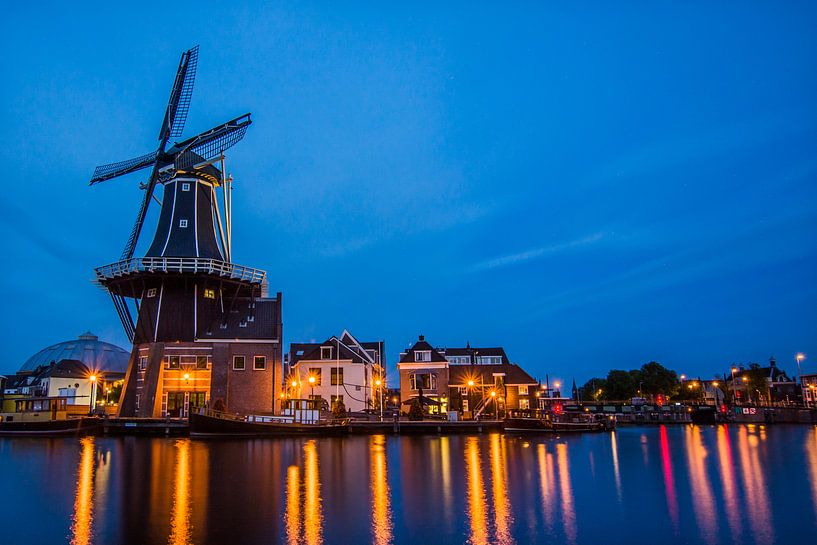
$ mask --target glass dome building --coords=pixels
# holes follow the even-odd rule
[[[113,344],[102,341],[90,332],[86,332],[74,340],[58,343],[43,349],[27,359],[20,369],[19,373],[29,373],[34,371],[37,367],[65,360],[77,360],[83,362],[90,370],[124,374],[127,369],[130,354],[122,348]]]

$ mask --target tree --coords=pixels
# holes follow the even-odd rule
[[[641,366],[639,380],[642,384],[642,392],[646,394],[653,395],[662,394],[666,396],[673,396],[677,394],[679,390],[679,383],[677,373],[666,368],[658,362],[652,361]]]
[[[345,405],[342,398],[339,398],[334,401],[332,408],[333,417],[338,418],[342,418],[346,417],[346,410]]]
[[[423,419],[423,411],[421,407],[420,403],[417,399],[413,399],[411,403],[408,416],[410,421],[418,421]]]
[[[637,394],[639,382],[639,371],[612,370],[608,372],[606,382],[606,390],[605,399],[616,400],[621,401],[628,400]]]
[[[582,401],[587,402],[609,399],[608,395],[607,380],[603,378],[594,377],[587,381],[580,389]]]

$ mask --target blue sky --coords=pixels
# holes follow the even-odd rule
[[[805,370],[817,371],[817,70],[817,5],[807,2],[705,3],[636,2],[548,3],[259,3],[255,4],[161,3],[132,8],[111,4],[8,5],[0,22],[2,143],[6,184],[0,208],[5,274],[2,371],[14,371],[31,352],[90,330],[113,342],[126,343],[108,296],[90,283],[93,268],[118,258],[138,207],[140,173],[88,188],[92,167],[152,151],[180,52],[201,44],[198,78],[185,137],[251,110],[255,124],[227,159],[235,181],[234,260],[268,270],[271,289],[283,291],[286,342],[320,340],[347,328],[363,340],[386,339],[390,363],[420,332],[437,345],[501,345],[534,375],[579,379],[656,360],[689,375],[709,376],[735,362],[764,361],[772,354],[791,372],[795,351],[811,354]]]

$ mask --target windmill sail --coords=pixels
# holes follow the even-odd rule
[[[95,169],[90,181],[90,185],[146,168],[155,163],[157,154],[155,151],[142,156],[124,161],[98,166]]]
[[[174,153],[175,157],[174,164],[176,170],[188,169],[198,162],[210,160],[218,156],[241,140],[244,136],[248,127],[251,123],[250,115],[249,113],[207,131],[197,136],[178,144],[169,150],[168,154]]]
[[[177,138],[182,134],[191,102],[197,67],[199,45],[182,54],[179,66],[169,100],[159,137],[163,148],[169,138]]]

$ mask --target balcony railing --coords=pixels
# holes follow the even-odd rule
[[[182,273],[207,274],[257,284],[261,284],[265,281],[266,271],[234,264],[219,260],[189,257],[137,257],[104,266],[95,269],[96,280],[101,283],[137,273]]]

